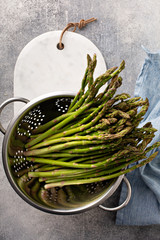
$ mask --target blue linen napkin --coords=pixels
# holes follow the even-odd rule
[[[148,164],[126,175],[131,184],[132,190],[132,195],[131,199],[129,203],[126,207],[122,209],[117,212],[116,221],[116,225],[143,225],[160,224],[160,152],[160,147],[156,149],[147,154],[149,155],[158,150],[159,150],[158,154],[154,160]],[[143,48],[147,54],[147,58],[146,58],[140,74],[136,82],[135,94],[133,95],[142,97],[144,99],[147,97],[149,100],[150,105],[148,110],[143,120],[140,125],[141,128],[146,122],[151,122],[154,128],[158,130],[155,134],[155,136],[150,145],[160,140],[160,52],[152,53],[143,47]],[[120,198],[120,204],[125,200],[127,193],[127,189],[125,184],[123,182]]]

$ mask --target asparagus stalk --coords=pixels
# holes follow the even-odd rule
[[[87,67],[85,73],[85,74],[82,81],[81,88],[71,103],[68,110],[70,110],[81,97],[84,93],[84,90],[87,84],[87,77],[89,69],[89,67],[91,63],[92,60],[90,56],[89,55],[88,53],[87,56]]]
[[[59,123],[55,126],[44,133],[43,133],[35,139],[34,139],[30,142],[25,145],[26,148],[30,147],[41,141],[47,137],[57,132],[55,131],[61,128],[67,124],[82,113],[87,109],[94,103],[92,102],[89,103],[79,109],[72,115],[68,117]]]
[[[67,113],[63,114],[56,118],[44,124],[39,126],[38,128],[33,130],[32,133],[33,134],[41,133],[42,132],[55,125],[63,120],[69,116],[70,116],[74,113]]]
[[[49,146],[59,143],[61,143],[65,142],[63,143],[74,141],[88,140],[92,141],[90,140],[105,140],[105,134],[103,135],[98,136],[96,135],[91,135],[93,136],[89,135],[81,136],[75,135],[77,136],[63,137],[55,139],[52,139],[47,141],[47,140],[38,144],[37,144],[30,148],[28,149],[31,150],[36,149],[50,145]],[[82,144],[84,143],[82,142],[81,142]],[[93,141],[92,144],[94,143]],[[99,141],[98,143],[100,143]],[[76,144],[75,146],[77,146]]]
[[[138,164],[133,166],[134,167],[127,168],[129,169],[122,170],[119,172],[112,174],[101,177],[96,177],[87,179],[73,180],[59,182],[47,184],[45,184],[44,188],[47,189],[54,187],[60,186],[61,187],[68,185],[73,185],[86,184],[90,183],[103,181],[118,177],[121,175],[125,174],[134,170],[137,168],[142,167],[144,165],[145,165],[151,161],[157,156],[158,152],[154,152],[150,157]]]
[[[92,62],[91,60],[90,66],[89,64],[88,70],[86,82],[88,83],[88,87],[89,89],[91,85],[92,85],[93,79],[93,74],[96,64],[96,55],[94,55],[93,60]],[[90,92],[88,88],[88,91],[87,89],[86,93],[83,94],[79,100],[79,101],[76,102],[73,106],[73,107],[68,110],[68,112],[72,112],[76,110],[76,109],[81,107],[83,103],[88,96]]]

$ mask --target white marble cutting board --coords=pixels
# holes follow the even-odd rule
[[[64,43],[64,49],[60,51],[57,47],[59,40],[60,35],[62,31],[52,31],[43,34],[35,38],[27,44],[21,52],[18,58],[15,66],[14,77],[14,96],[20,96],[26,98],[30,100],[41,95],[51,92],[60,91],[67,91],[76,93],[79,89],[81,85],[81,81],[84,75],[85,70],[87,65],[87,59],[86,57],[88,53],[92,57],[95,52],[97,55],[97,66],[95,71],[94,78],[100,75],[106,71],[106,65],[103,57],[101,53],[97,47],[88,39],[80,34],[68,31],[64,34],[62,42]],[[16,102],[15,111],[18,105]]]

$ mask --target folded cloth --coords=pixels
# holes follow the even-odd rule
[[[126,175],[131,184],[132,190],[132,196],[130,201],[126,207],[122,209],[117,212],[116,221],[116,225],[143,225],[160,224],[160,147],[148,153],[148,156],[154,152],[158,150],[159,152],[154,160],[148,164]],[[154,128],[158,130],[155,134],[155,136],[150,145],[160,140],[160,52],[156,53],[151,53],[143,47],[147,54],[147,58],[146,58],[140,74],[136,82],[135,93],[135,97],[139,96],[145,99],[147,96],[150,105],[148,110],[144,117],[143,121],[141,122],[140,127],[141,127],[147,122],[151,122]],[[127,188],[123,182],[120,198],[120,204],[125,200],[127,193]]]

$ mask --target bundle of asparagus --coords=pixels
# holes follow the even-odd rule
[[[154,152],[150,157],[146,157],[147,153],[160,145],[160,141],[148,147],[146,146],[153,140],[155,130],[150,122],[146,123],[142,128],[137,128],[148,108],[149,104],[148,99],[143,100],[139,97],[132,98],[126,93],[115,95],[116,91],[122,84],[122,78],[118,75],[125,68],[125,63],[123,60],[119,67],[114,67],[106,71],[105,73],[94,80],[93,75],[96,64],[96,55],[93,56],[93,60],[88,54],[87,59],[88,64],[82,81],[81,88],[71,103],[67,112],[33,130],[30,141],[26,145],[26,150],[24,153],[26,160],[38,163],[38,167],[34,171],[28,172],[28,177],[39,178],[39,182],[44,182],[44,188],[47,189],[58,186],[84,184],[107,180],[113,178],[120,176],[146,164],[154,159],[158,152]],[[102,92],[98,91],[108,82],[110,82]],[[131,163],[137,163],[133,166],[129,167]]]

